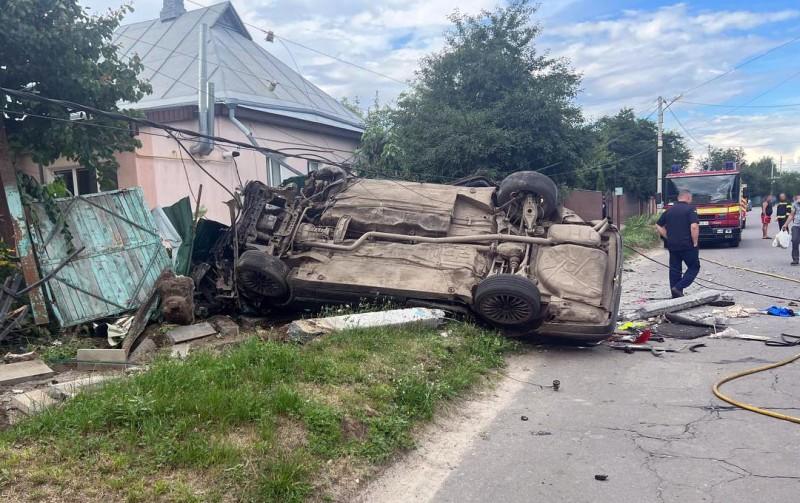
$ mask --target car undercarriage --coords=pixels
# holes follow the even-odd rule
[[[361,178],[335,167],[325,167],[305,178],[303,185],[271,188],[257,181],[246,184],[235,225],[220,236],[207,263],[196,264],[193,276],[207,296],[218,302],[234,302],[253,312],[266,312],[310,304],[343,304],[384,298],[396,304],[435,307],[478,318],[510,333],[534,333],[583,341],[601,341],[613,332],[620,297],[621,241],[617,229],[606,220],[587,222],[559,204],[556,186],[547,176],[524,170],[510,175],[497,186],[482,180],[470,180],[459,186]]]

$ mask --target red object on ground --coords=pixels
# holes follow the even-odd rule
[[[642,331],[641,331],[637,338],[635,339],[634,343],[637,344],[643,344],[649,341],[652,335],[652,331],[650,329],[646,329]]]

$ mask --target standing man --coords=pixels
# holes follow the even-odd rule
[[[661,214],[656,226],[659,233],[666,241],[666,246],[669,252],[669,279],[672,298],[682,297],[684,289],[691,285],[699,272],[700,267],[699,254],[699,219],[695,208],[691,205],[692,195],[688,190],[681,190],[678,195],[678,202]],[[687,268],[684,274],[681,268],[685,262]]]
[[[792,245],[791,248],[792,260],[791,265],[796,266],[800,263],[800,194],[795,196],[795,200],[792,205],[790,214],[783,228],[785,230],[791,228]]]
[[[773,195],[767,195],[761,205],[762,209],[761,213],[762,231],[762,239],[770,239],[768,235],[768,227],[771,220],[772,213],[773,209],[772,207]]]
[[[785,193],[779,193],[778,201],[775,205],[775,213],[779,231],[784,228],[784,226],[791,211],[792,203],[787,197]]]

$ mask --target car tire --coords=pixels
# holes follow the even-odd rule
[[[237,272],[236,276],[238,287],[248,297],[279,299],[286,297],[289,291],[287,277],[289,270],[288,266],[276,257],[257,250],[249,250],[242,254],[237,263]]]
[[[473,308],[482,318],[496,326],[503,327],[519,327],[531,324],[539,318],[541,305],[540,292],[534,283],[527,278],[511,274],[498,274],[486,278],[477,286],[473,300]]]
[[[558,217],[559,213],[558,208],[558,189],[556,185],[550,178],[543,174],[533,171],[519,171],[508,176],[502,181],[497,192],[497,202],[500,207],[512,200],[519,192],[534,194],[541,198],[544,211],[542,217],[547,220],[555,221]]]

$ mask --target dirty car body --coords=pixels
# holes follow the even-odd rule
[[[243,192],[243,205],[235,224],[217,243],[214,271],[203,270],[222,297],[236,298],[258,312],[305,303],[338,304],[385,298],[401,304],[444,308],[451,311],[473,314],[492,325],[515,333],[534,333],[582,341],[600,341],[613,333],[621,292],[621,240],[617,229],[605,220],[587,223],[574,213],[557,205],[557,188],[546,176],[533,172],[514,172],[497,187],[475,179],[472,186],[435,184],[361,178],[331,166],[310,174],[303,187],[270,188],[259,182],[249,182]]]

